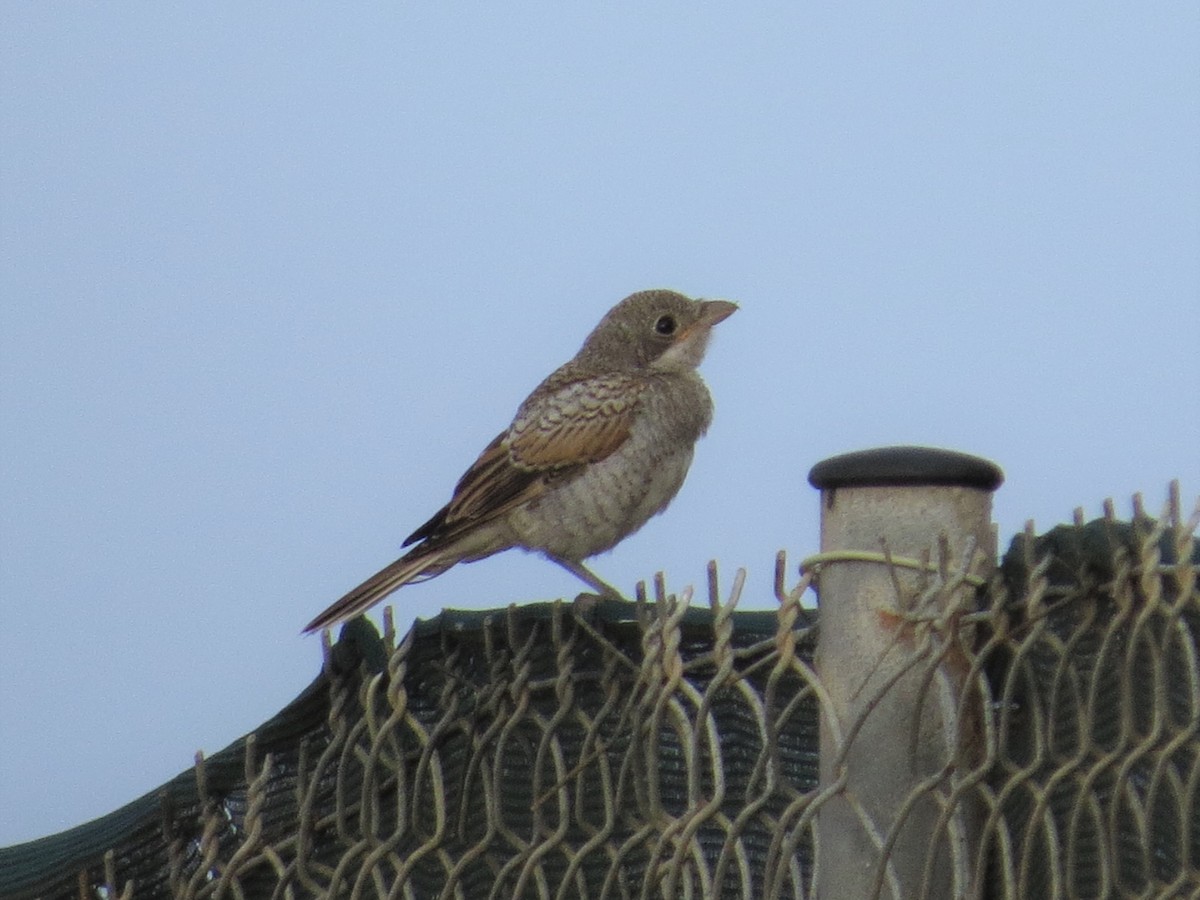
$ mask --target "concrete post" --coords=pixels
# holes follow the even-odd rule
[[[959,700],[964,690],[965,660],[961,652],[948,653],[931,676],[935,655],[953,640],[954,626],[936,621],[954,606],[973,608],[970,584],[953,591],[926,591],[932,602],[918,607],[921,586],[929,587],[931,574],[913,567],[889,566],[878,555],[939,562],[939,544],[949,548],[948,572],[956,572],[964,554],[979,549],[985,558],[971,570],[986,576],[995,562],[995,540],[991,517],[991,496],[1004,477],[992,462],[952,451],[914,447],[890,447],[831,457],[811,470],[809,482],[821,490],[820,636],[815,663],[832,708],[821,711],[821,787],[844,781],[839,792],[823,804],[818,814],[819,866],[817,893],[819,898],[968,898],[978,896],[980,873],[971,872],[978,843],[979,811],[969,802],[957,808],[949,828],[937,826],[943,810],[936,797],[948,795],[966,753],[963,736],[979,730],[981,711],[969,702],[961,718]],[[894,840],[886,855],[879,844]]]

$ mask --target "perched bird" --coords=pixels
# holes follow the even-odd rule
[[[694,300],[666,289],[634,293],[617,304],[592,331],[575,357],[550,375],[522,403],[511,425],[494,439],[457,483],[451,501],[409,536],[403,545],[412,549],[320,613],[304,630],[312,632],[360,614],[405,584],[429,579],[462,562],[474,561],[513,547],[543,553],[603,594],[621,595],[583,566],[582,560],[610,549],[666,508],[681,486],[692,460],[695,442],[706,432],[712,417],[712,398],[696,370],[704,355],[712,328],[738,308],[725,300]]]

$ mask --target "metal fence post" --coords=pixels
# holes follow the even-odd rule
[[[978,840],[978,812],[967,803],[957,810],[949,828],[938,828],[956,759],[963,725],[956,720],[966,677],[961,655],[947,655],[933,671],[936,652],[949,638],[936,622],[970,586],[954,592],[925,590],[926,606],[917,606],[916,596],[931,583],[925,563],[938,563],[944,546],[950,553],[941,570],[952,572],[962,565],[962,555],[979,547],[985,555],[982,569],[989,572],[995,558],[995,538],[991,518],[991,496],[1004,477],[998,467],[986,460],[953,451],[914,447],[890,447],[833,457],[814,466],[808,480],[821,491],[820,635],[815,664],[829,699],[821,720],[821,785],[838,791],[823,804],[818,815],[818,896],[823,899],[884,897],[962,898],[977,896],[980,874],[972,872]],[[978,712],[965,731],[978,729]],[[888,565],[886,555],[909,565]]]

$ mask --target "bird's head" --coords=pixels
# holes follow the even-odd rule
[[[638,292],[627,297],[610,310],[587,338],[577,357],[579,362],[625,369],[647,368],[664,372],[692,370],[702,361],[713,326],[738,310],[736,304],[723,300],[694,300],[675,292],[661,289]]]

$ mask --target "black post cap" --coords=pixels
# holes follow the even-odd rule
[[[1003,482],[1003,473],[999,466],[988,460],[961,452],[937,448],[913,446],[893,446],[847,453],[825,459],[811,468],[808,479],[813,487],[823,490],[847,487],[943,485],[969,487],[993,491]]]

